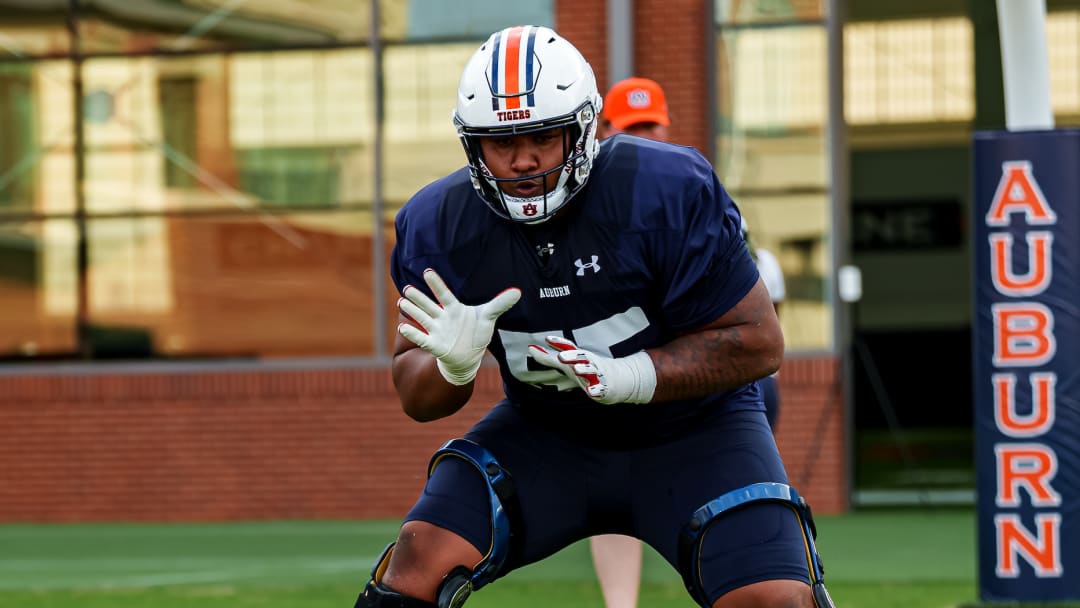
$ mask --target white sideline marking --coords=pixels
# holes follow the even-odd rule
[[[94,559],[0,559],[0,589],[119,589],[271,578],[283,572],[295,573],[328,574],[353,571],[360,577],[365,577],[376,555],[345,559],[285,559],[267,560],[256,558],[237,560],[202,558],[155,560],[132,558]],[[52,572],[56,573],[56,581],[27,581],[18,574]],[[144,572],[129,572],[140,569]]]

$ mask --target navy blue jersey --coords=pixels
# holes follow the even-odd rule
[[[723,315],[747,294],[759,278],[757,270],[741,236],[739,211],[714,174],[711,165],[695,149],[628,136],[617,136],[603,141],[587,184],[557,217],[537,225],[518,225],[496,217],[476,193],[464,168],[422,189],[401,209],[396,219],[397,242],[391,258],[391,274],[399,291],[410,284],[432,296],[421,276],[426,268],[434,269],[463,304],[482,304],[509,287],[521,288],[522,300],[499,318],[489,350],[498,361],[508,398],[537,420],[575,435],[613,434],[635,444],[692,426],[696,416],[724,409],[762,409],[756,384],[698,399],[660,404],[605,405],[592,402],[574,381],[528,358],[528,344],[544,344],[544,336],[560,335],[593,352],[617,358],[662,345]]]

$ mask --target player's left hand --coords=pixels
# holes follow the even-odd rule
[[[626,357],[612,358],[580,348],[569,340],[556,336],[548,336],[545,340],[549,348],[533,344],[528,347],[531,355],[537,362],[557,370],[576,382],[592,400],[605,404],[632,403],[648,403],[652,399],[656,384],[655,368],[649,355],[642,351]]]

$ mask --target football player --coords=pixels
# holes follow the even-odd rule
[[[641,538],[681,572],[691,595],[702,607],[831,607],[822,583],[809,510],[788,481],[754,381],[775,371],[782,361],[783,337],[768,295],[739,232],[740,215],[704,157],[692,149],[623,136],[599,142],[595,134],[602,103],[591,68],[574,46],[547,27],[517,26],[494,33],[468,61],[461,76],[454,117],[468,166],[421,189],[398,213],[390,273],[402,294],[392,374],[405,413],[421,422],[452,415],[467,403],[486,350],[498,363],[506,394],[463,438],[451,440],[432,457],[426,486],[393,541],[376,561],[356,607],[454,608],[491,581],[595,534],[614,533]]]

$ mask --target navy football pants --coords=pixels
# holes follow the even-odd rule
[[[766,415],[760,411],[738,411],[708,416],[693,434],[668,443],[638,449],[616,450],[587,447],[525,422],[515,407],[504,401],[489,412],[465,437],[489,449],[514,479],[524,523],[524,539],[516,560],[507,563],[502,574],[547,557],[578,540],[602,533],[620,533],[643,539],[677,569],[678,534],[694,510],[723,493],[756,482],[788,482]],[[797,517],[789,507],[769,503],[752,505],[724,515],[707,531],[702,550],[702,578],[710,601],[737,587],[767,579],[809,580],[805,549]],[[490,544],[490,510],[484,482],[476,470],[459,459],[445,458],[438,466],[406,520],[422,520],[458,533],[485,554]]]

